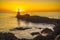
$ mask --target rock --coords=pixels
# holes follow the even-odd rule
[[[15,34],[9,33],[0,33],[0,40],[20,40],[18,38],[13,35]]]
[[[18,28],[19,27],[12,29],[10,29],[10,31],[19,30],[23,30],[32,29],[30,28],[26,28],[28,27],[24,28],[22,27]]]

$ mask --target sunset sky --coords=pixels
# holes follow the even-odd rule
[[[0,0],[0,6],[1,4],[0,9],[0,11],[12,11],[16,12],[18,8],[22,10],[23,11],[32,11],[30,10],[35,11],[43,11],[43,12],[47,11],[51,12],[50,11],[56,12],[54,11],[60,11],[60,10],[59,6],[60,2],[59,0]]]

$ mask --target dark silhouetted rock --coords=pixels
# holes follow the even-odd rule
[[[54,34],[59,35],[60,33],[60,24],[56,24],[56,26],[54,28]]]
[[[10,29],[11,31],[16,30],[23,30],[32,29],[27,27],[25,28],[21,27],[17,28],[19,27],[12,29]]]
[[[54,32],[50,29],[46,28],[45,29],[41,31],[41,33],[45,32],[46,33],[50,33]]]
[[[47,40],[47,37],[45,37],[40,34],[38,36],[33,39],[34,40]]]
[[[19,20],[23,20],[28,22],[37,23],[45,23],[52,24],[56,24],[54,23],[60,24],[60,19],[52,19],[47,17],[35,16],[30,16],[29,14],[25,14],[25,15],[16,16],[17,19]]]
[[[0,40],[20,40],[13,35],[15,34],[10,33],[0,33]]]
[[[34,32],[30,34],[33,36],[39,34],[39,32]]]

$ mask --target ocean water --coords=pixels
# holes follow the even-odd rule
[[[35,23],[31,23],[31,22],[26,23],[25,21],[20,20],[19,22],[20,24],[18,26],[18,20],[17,22],[16,15],[18,13],[0,13],[0,32],[10,32],[14,34],[15,34],[16,37],[21,38],[31,38],[33,37],[29,34],[32,32],[40,32],[42,30],[36,28],[43,28],[41,29],[48,28],[49,28],[53,30],[53,28],[56,26],[53,24],[46,24],[38,23],[40,24]],[[33,13],[29,13],[27,14],[34,15],[43,16],[51,18],[55,18],[60,19],[59,12],[31,12]],[[24,30],[22,31],[20,30],[12,31],[9,30],[17,27],[32,27],[32,29]],[[27,13],[22,13],[25,14]],[[25,36],[25,34],[26,34],[26,35]]]
[[[0,13],[0,31],[9,31],[7,30],[18,26],[18,23],[16,18],[15,17],[17,13]],[[59,18],[60,19],[59,13],[60,14],[59,12],[31,12],[33,13],[29,13],[27,14],[33,15],[43,16],[51,18]],[[21,26],[26,26],[27,22],[26,24],[23,20],[22,22],[20,21],[21,22],[20,25]],[[33,26],[35,25],[36,26],[41,24],[39,24],[29,23],[29,26]],[[20,13],[22,14],[26,14],[27,13]],[[32,24],[33,24],[34,25],[32,25]]]
[[[12,13],[0,13],[0,31],[8,31],[8,29],[12,28],[17,27],[17,22],[14,14]]]

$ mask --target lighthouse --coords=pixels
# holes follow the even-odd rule
[[[20,9],[18,9],[17,16],[18,18],[20,15]]]
[[[20,27],[20,22],[19,17],[20,19],[20,12],[21,14],[20,9],[18,9],[17,15],[16,18],[17,16],[18,27]]]

